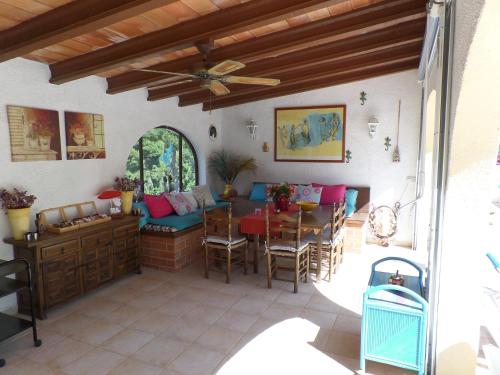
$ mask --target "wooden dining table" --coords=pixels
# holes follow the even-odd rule
[[[313,232],[316,236],[318,249],[322,248],[322,240],[324,231],[329,228],[331,221],[331,211],[332,207],[327,205],[320,205],[311,212],[302,212],[301,228],[305,231]],[[265,221],[265,207],[267,203],[272,210],[273,204],[268,202],[252,201],[239,197],[232,200],[232,217],[233,223],[238,224],[245,218],[249,219]],[[253,235],[254,243],[254,273],[258,273],[258,258],[260,235],[265,235],[265,232],[257,231],[252,231],[252,233],[241,232],[244,234]],[[316,281],[321,282],[321,252],[317,251],[317,274]],[[284,212],[292,216],[299,214],[296,211]],[[256,208],[261,210],[260,215],[256,215]]]

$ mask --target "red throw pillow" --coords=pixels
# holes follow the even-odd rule
[[[316,183],[312,183],[312,187],[323,187],[320,200],[320,204],[325,205],[331,205],[345,200],[345,194],[347,187],[346,185],[325,185]]]
[[[167,216],[173,213],[174,211],[173,207],[163,194],[161,195],[144,195],[144,201],[149,211],[152,218],[159,218]]]

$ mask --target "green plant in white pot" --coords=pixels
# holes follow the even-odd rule
[[[2,202],[2,208],[6,210],[13,233],[14,240],[21,240],[24,238],[24,234],[29,231],[30,223],[30,213],[31,207],[37,198],[33,195],[29,195],[26,191],[21,191],[14,188],[12,192],[5,189],[0,190],[0,199]]]
[[[220,151],[215,151],[209,156],[208,163],[209,170],[216,174],[224,181],[225,185],[223,196],[228,197],[230,196],[233,189],[233,184],[240,173],[244,171],[255,171],[257,168],[255,158],[251,157],[243,157],[239,155],[228,152],[224,150],[218,150]]]

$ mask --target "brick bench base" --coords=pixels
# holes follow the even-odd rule
[[[200,225],[190,229],[178,232],[170,233],[145,232],[141,233],[141,237],[142,253],[140,259],[141,265],[165,271],[174,272],[178,272],[196,261],[202,257],[202,253],[201,238],[203,234],[203,229]]]

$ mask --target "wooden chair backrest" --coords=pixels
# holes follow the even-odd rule
[[[338,232],[343,226],[345,219],[345,202],[342,201],[336,204],[334,203],[332,207],[331,214],[331,221],[330,226],[331,224],[330,239],[332,242],[334,238]]]
[[[232,205],[230,202],[226,209],[226,210],[219,208],[215,208],[207,212],[205,205],[203,203],[203,217],[204,237],[206,238],[209,236],[215,236],[226,237],[229,243],[231,242],[232,232]]]
[[[284,241],[290,242],[291,245],[299,249],[301,241],[301,228],[302,210],[300,207],[296,218],[282,213],[274,215],[270,218],[269,210],[269,206],[266,204],[265,212],[266,241],[269,247],[273,242],[278,242],[282,243]],[[273,235],[277,235],[278,240],[274,240]],[[286,240],[292,236],[293,240]]]

